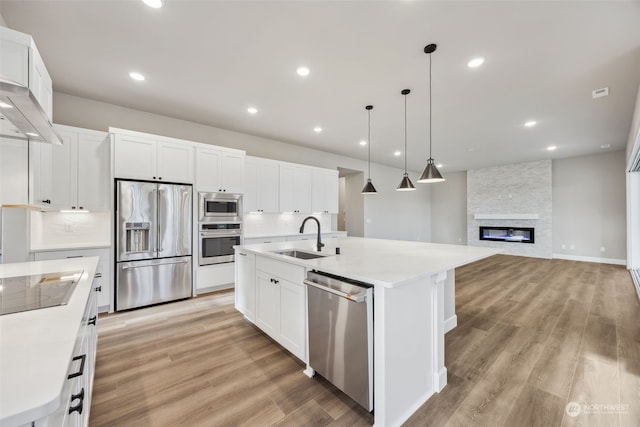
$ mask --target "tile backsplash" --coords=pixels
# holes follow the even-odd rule
[[[47,212],[31,211],[31,250],[73,246],[107,246],[111,244],[110,212],[89,212],[85,213],[77,212],[66,213],[60,212]]]

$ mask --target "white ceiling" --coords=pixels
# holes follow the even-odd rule
[[[640,77],[640,1],[470,1],[203,1],[167,0],[164,8],[154,10],[137,0],[115,1],[0,1],[0,11],[8,26],[33,36],[53,78],[54,90],[146,111],[365,159],[368,151],[358,143],[367,136],[366,104],[372,104],[372,161],[402,168],[403,160],[391,153],[403,149],[403,99],[401,89],[412,89],[407,101],[409,170],[422,171],[428,156],[428,57],[422,50],[427,43],[439,44],[433,56],[433,154],[443,173],[494,165],[598,153],[602,144],[611,144],[611,151],[625,148]],[[593,100],[590,91],[609,86],[610,96]],[[485,64],[475,70],[465,66],[475,56],[486,57]],[[133,82],[127,74],[135,69],[148,77],[144,83]],[[301,65],[309,66],[311,74],[304,79],[294,72]],[[539,122],[533,129],[522,126],[527,119]],[[260,108],[254,117],[246,112],[248,105]],[[325,130],[319,135],[312,130],[317,124]],[[550,144],[558,147],[553,153],[545,150]]]

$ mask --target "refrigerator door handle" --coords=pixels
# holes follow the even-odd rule
[[[126,265],[121,267],[122,270],[132,269],[136,268],[153,267],[166,265],[187,263],[189,260],[187,259],[183,259],[185,260],[171,262],[154,264],[137,265],[133,266],[126,266]]]
[[[164,191],[158,188],[157,205],[157,232],[158,248],[158,252],[162,252],[163,250],[161,243],[162,243],[161,233],[162,227],[161,219],[162,213],[162,203],[163,195]]]

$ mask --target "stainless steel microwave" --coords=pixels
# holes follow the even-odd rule
[[[199,192],[199,222],[242,222],[242,195],[229,193],[211,193]]]

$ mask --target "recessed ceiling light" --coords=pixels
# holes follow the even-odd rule
[[[144,75],[141,74],[137,72],[130,72],[129,75],[133,80],[140,81],[144,81],[145,79]]]
[[[298,75],[303,76],[308,76],[310,73],[310,71],[308,67],[302,66],[300,67],[298,67],[296,71]]]
[[[247,112],[251,114],[256,114],[258,112],[257,108],[253,107],[249,107],[248,109],[247,107]]]
[[[436,167],[438,168],[442,168],[443,166],[443,164],[439,163],[441,164],[437,164]]]
[[[599,147],[602,149],[607,149],[611,147],[611,144],[604,144]]]
[[[473,148],[468,148],[467,150],[468,152],[472,152],[473,150]]]
[[[469,68],[476,68],[483,64],[485,60],[483,57],[476,57],[478,58],[474,58],[467,63],[469,64],[467,64]]]
[[[25,136],[26,135],[34,137],[38,137],[39,135],[39,134],[31,132],[25,132]]]
[[[557,149],[557,147],[552,145],[553,146],[548,146],[547,149],[549,151],[553,151]]]
[[[402,154],[401,151],[400,151],[397,150],[393,152],[394,156],[400,156]]]
[[[524,123],[524,126],[527,127],[532,127],[536,125],[537,123],[536,121],[532,120],[530,121],[528,121]]]
[[[152,8],[161,8],[163,5],[163,0],[142,0],[146,5]]]
[[[13,108],[13,106],[9,104],[4,102],[0,102],[0,108],[4,108],[6,109]]]
[[[317,126],[313,128],[314,132],[319,133],[321,133],[323,129],[321,127]]]
[[[367,145],[367,141],[363,140],[361,140],[359,144],[362,146],[366,146]]]

